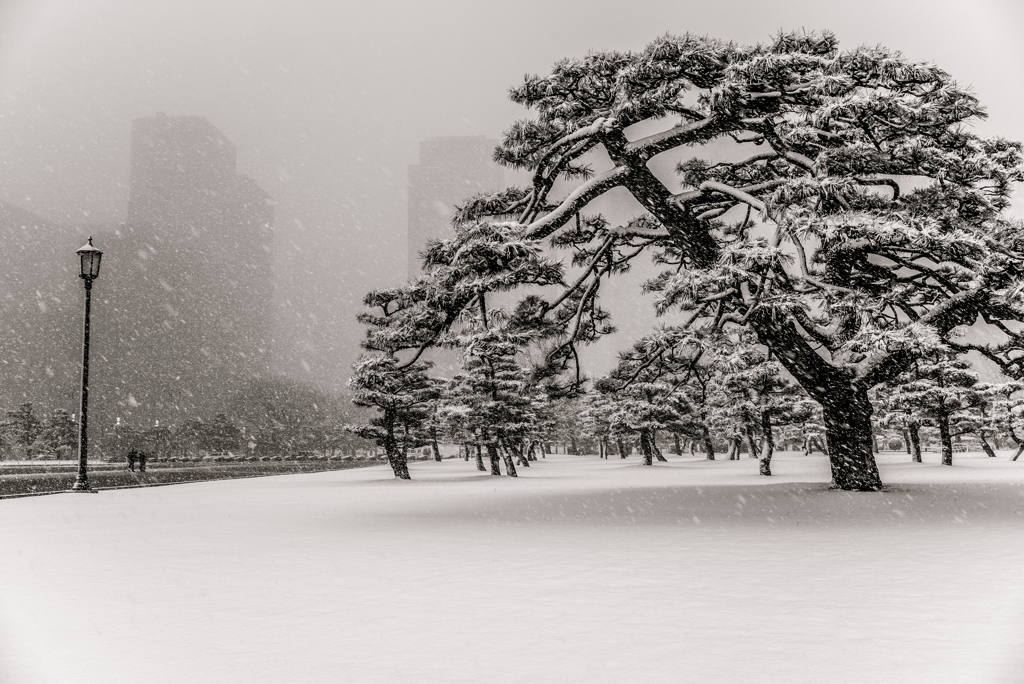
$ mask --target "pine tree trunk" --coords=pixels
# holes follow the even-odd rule
[[[656,431],[652,431],[649,437],[649,439],[652,451],[659,462],[667,462],[667,459],[663,455],[660,449],[657,445],[656,437],[657,433]]]
[[[482,453],[482,449],[480,444],[475,444],[476,456],[476,464],[478,470],[486,472],[486,468],[483,461]]]
[[[442,461],[438,443],[436,437],[436,430],[433,428],[431,428],[431,443],[434,460],[438,462]]]
[[[536,461],[535,448],[536,450],[536,441],[531,439],[528,443],[527,455],[527,459],[532,461]]]
[[[500,457],[496,445],[492,442],[488,442],[486,446],[490,463],[490,474],[493,476],[501,476],[500,467]]]
[[[386,420],[386,432],[383,446],[385,450],[389,464],[392,467],[395,478],[408,480],[411,479],[405,454],[397,448],[396,440],[394,434],[394,423],[390,420]]]
[[[529,467],[529,463],[524,453],[524,445],[520,442],[516,442],[510,443],[506,441],[504,443],[505,449],[508,454],[510,459],[514,456],[521,466],[525,467]]]
[[[621,437],[617,437],[616,440],[619,455],[620,459],[624,459],[628,457],[625,447],[624,443]]]
[[[1013,456],[1010,460],[1013,461],[1017,461],[1018,459],[1024,451],[1024,443],[1019,443],[1017,450]]]
[[[948,416],[940,415],[936,420],[939,430],[942,455],[941,465],[952,466],[953,462],[952,437],[950,432]]]
[[[706,460],[715,460],[714,444],[710,434],[706,427],[703,431],[703,443],[705,451]]]
[[[912,455],[912,453],[908,429],[905,426],[902,430],[902,433],[906,452],[908,455]]]
[[[909,438],[909,442],[912,458],[912,462],[921,463],[922,461],[922,456],[919,431],[920,427],[916,422],[908,424],[907,431]]]
[[[826,452],[830,461],[833,487],[840,490],[863,491],[877,491],[883,488],[872,450],[872,428],[871,417],[873,410],[866,388],[857,383],[852,371],[826,364],[792,322],[783,317],[776,317],[765,309],[750,318],[751,327],[799,383],[823,409],[825,428]]]
[[[825,396],[818,402],[822,405],[826,430],[826,447],[832,471],[832,486],[838,489],[851,491],[877,491],[883,488],[871,447],[872,424],[871,419],[873,408],[866,391],[856,391],[852,389],[844,396],[838,394]]]
[[[575,435],[570,435],[570,446],[572,455],[578,455],[579,451],[577,441]]]
[[[517,477],[516,467],[511,453],[507,448],[502,450],[501,455],[506,467],[506,474],[510,477]]]
[[[977,433],[983,450],[988,457],[996,458],[996,454],[992,446],[990,445],[985,436],[982,432]]]
[[[749,424],[745,426],[745,434],[747,441],[749,452],[749,458],[758,458],[758,450],[754,432],[753,426]]]
[[[464,450],[464,460],[468,462],[469,459],[471,454],[470,445],[468,444],[463,444],[462,447]]]
[[[771,476],[771,461],[774,451],[773,429],[769,412],[765,411],[762,414],[761,426],[762,428],[763,440],[759,463],[759,473],[763,476]]]
[[[643,465],[649,466],[653,465],[653,453],[647,439],[646,431],[641,431],[640,436],[640,448],[644,458],[643,461]]]
[[[679,435],[673,432],[673,441],[674,453],[677,455],[682,455],[683,451]]]

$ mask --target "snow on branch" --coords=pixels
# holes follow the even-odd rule
[[[645,137],[627,144],[626,149],[631,152],[641,153],[646,158],[650,158],[660,153],[685,143],[685,138],[690,135],[699,132],[717,122],[716,117],[710,116],[697,121],[693,121],[678,125],[666,131]]]
[[[763,211],[765,207],[764,203],[746,192],[736,188],[720,183],[713,181],[705,181],[700,186],[700,190],[704,192],[716,192],[728,195],[743,203],[747,204],[757,211]]]
[[[526,234],[531,239],[541,239],[549,235],[567,222],[572,215],[578,212],[591,201],[605,192],[621,183],[631,172],[628,167],[617,166],[612,169],[596,176],[589,181],[581,185],[564,199],[560,205],[548,214],[526,226]]]

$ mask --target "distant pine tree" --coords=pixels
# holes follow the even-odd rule
[[[70,414],[65,409],[54,409],[46,418],[41,425],[36,442],[52,453],[58,453],[62,452],[69,453],[78,445],[78,425],[71,418]]]
[[[28,449],[35,443],[39,436],[41,428],[41,423],[35,415],[32,402],[21,403],[14,411],[8,411],[4,427],[5,432],[9,437],[13,444]]]
[[[941,464],[953,466],[952,437],[956,434],[971,431],[972,410],[982,406],[989,400],[984,386],[979,386],[978,377],[966,360],[953,354],[939,352],[928,358],[917,360],[909,370],[899,376],[893,386],[889,402],[894,409],[903,409],[934,425],[938,429],[941,449]]]

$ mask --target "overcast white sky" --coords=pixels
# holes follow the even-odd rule
[[[0,198],[54,219],[79,222],[123,220],[127,193],[130,120],[158,112],[205,115],[238,146],[240,171],[252,176],[278,201],[283,293],[310,292],[315,320],[305,342],[314,374],[346,375],[354,338],[348,333],[356,303],[367,288],[403,277],[406,166],[417,161],[418,140],[438,135],[498,134],[523,112],[506,100],[506,91],[527,73],[545,72],[555,60],[597,49],[636,49],[662,33],[694,32],[745,42],[765,41],[779,29],[831,29],[845,47],[881,42],[916,59],[932,60],[974,89],[991,114],[982,130],[1024,140],[1024,4],[1016,0],[851,0],[839,3],[820,0],[634,0],[630,2],[535,0],[507,3],[470,0],[352,2],[303,0],[0,0]]]

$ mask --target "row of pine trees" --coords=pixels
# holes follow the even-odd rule
[[[397,374],[398,358],[384,355],[364,356],[356,366],[351,386],[356,404],[377,409],[376,418],[349,429],[378,442],[387,455],[397,477],[409,478],[407,459],[411,450],[427,446],[440,461],[439,443],[458,443],[466,459],[475,456],[478,469],[515,476],[517,466],[526,467],[554,443],[565,443],[571,452],[626,456],[635,449],[647,466],[664,458],[658,440],[671,439],[673,453],[700,452],[707,458],[737,459],[742,451],[759,459],[760,474],[770,476],[773,453],[780,445],[809,452],[828,450],[820,408],[752,336],[707,335],[664,329],[642,339],[621,355],[615,369],[582,394],[559,396],[559,387],[528,369],[525,342],[487,320],[503,314],[480,305],[452,343],[462,350],[463,370],[450,379],[429,376],[431,363],[417,360]],[[922,440],[937,441],[943,465],[953,465],[954,443],[969,435],[990,456],[1008,441],[1024,451],[1024,403],[1019,382],[983,383],[967,358],[939,346],[892,382],[873,391],[875,438],[872,448],[906,448],[913,461],[921,462]],[[650,350],[658,346],[678,351],[652,359]],[[685,333],[687,339],[664,339]]]

